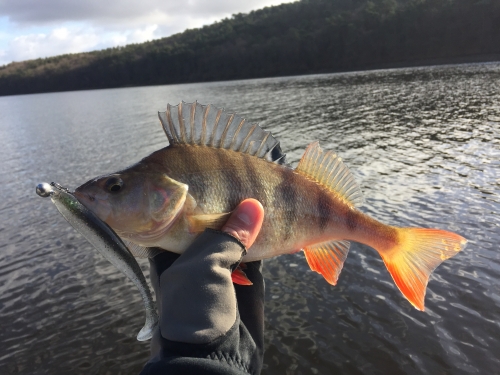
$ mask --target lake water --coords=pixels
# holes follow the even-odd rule
[[[0,97],[0,178],[3,194],[0,204],[0,374],[130,374],[139,372],[149,355],[149,342],[139,342],[134,338],[145,321],[138,290],[67,224],[49,200],[35,196],[36,183],[55,181],[72,188],[97,175],[118,170],[168,144],[157,118],[157,111],[181,100],[215,104],[239,112],[275,133],[290,161],[297,162],[308,143],[319,140],[323,148],[337,150],[356,176],[366,197],[363,211],[390,225],[434,227],[454,231],[469,239],[468,248],[436,269],[428,286],[425,312],[418,312],[401,296],[375,250],[354,243],[336,288],[331,286],[319,275],[310,271],[301,252],[265,261],[266,299],[266,346],[264,374],[499,374],[500,366],[500,63],[492,63],[223,82]],[[141,261],[144,270],[148,277],[148,262]]]

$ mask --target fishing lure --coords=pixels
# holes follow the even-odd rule
[[[52,182],[51,184],[45,183],[38,184],[36,188],[36,193],[42,197],[50,197],[53,202],[60,213],[68,222],[72,226],[81,234],[110,262],[131,280],[137,287],[143,300],[146,317],[145,325],[140,331],[137,336],[137,340],[142,341],[150,339],[158,324],[158,316],[156,310],[156,306],[154,302],[148,285],[140,267],[135,258],[130,252],[127,247],[123,242],[109,226],[101,220],[91,211],[81,204],[69,190],[56,183]]]

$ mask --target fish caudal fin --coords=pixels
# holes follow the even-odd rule
[[[314,246],[307,247],[303,249],[306,259],[311,269],[322,275],[329,284],[336,285],[340,273],[349,250],[350,244],[348,241],[333,241],[312,245]]]
[[[424,299],[427,285],[430,275],[435,268],[445,260],[455,255],[465,247],[467,240],[457,234],[443,230],[418,228],[396,228],[398,232],[398,244],[389,249],[384,250],[379,252],[389,272],[400,290],[413,306],[419,310],[424,311]]]

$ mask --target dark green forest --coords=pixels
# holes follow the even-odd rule
[[[73,54],[13,63],[0,67],[0,95],[135,86],[252,78],[317,73],[387,67],[500,59],[500,0],[303,0],[298,2],[269,7],[246,14],[235,14],[230,18],[199,29],[191,29],[172,36],[144,43],[86,53]]]

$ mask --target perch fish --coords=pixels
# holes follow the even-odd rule
[[[55,183],[42,183],[36,186],[36,193],[42,197],[50,197],[58,210],[67,221],[80,233],[109,261],[123,273],[135,284],[139,291],[144,304],[146,316],[146,321],[144,326],[137,335],[137,340],[142,341],[150,339],[158,323],[158,317],[155,304],[152,298],[151,292],[140,267],[133,255],[131,254],[123,242],[113,231],[108,225],[101,220],[92,212],[84,206],[66,189]]]
[[[415,308],[424,311],[424,297],[430,274],[440,263],[456,254],[466,246],[466,239],[454,233],[438,229],[402,228],[386,225],[361,212],[358,208],[362,201],[360,188],[340,157],[335,152],[322,150],[317,142],[309,145],[296,168],[292,169],[286,162],[278,142],[270,133],[247,121],[238,115],[213,106],[182,102],[176,106],[168,105],[166,111],[158,114],[170,145],[155,152],[130,167],[111,174],[92,179],[75,190],[75,197],[115,230],[119,236],[143,247],[157,247],[181,254],[205,228],[221,228],[231,212],[244,198],[255,198],[261,202],[266,213],[261,232],[242,262],[259,260],[302,250],[311,269],[319,273],[332,285],[336,284],[352,241],[363,243],[378,251],[398,288]]]

